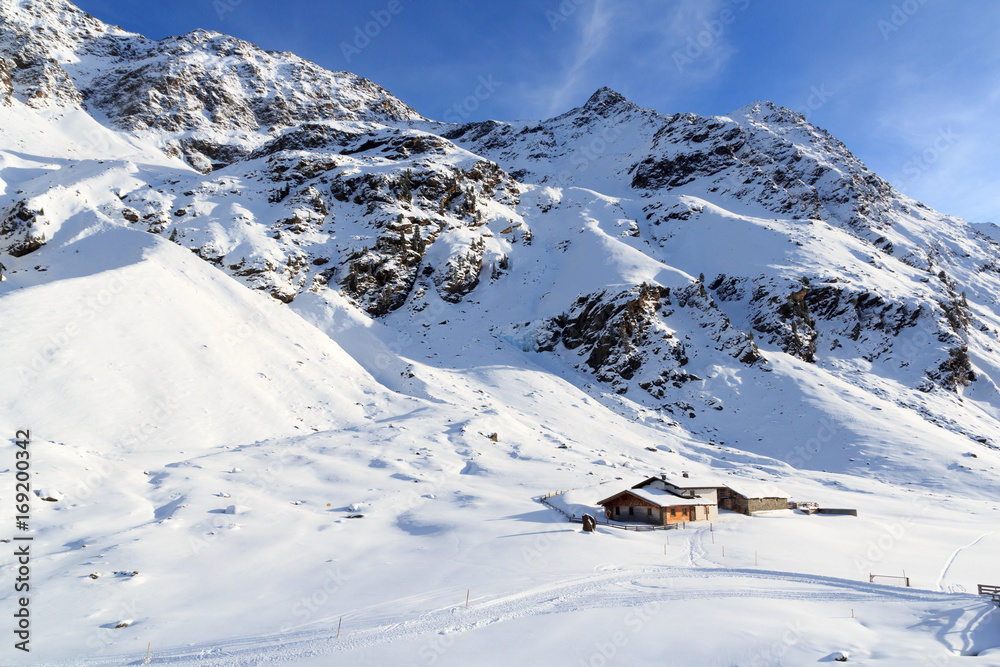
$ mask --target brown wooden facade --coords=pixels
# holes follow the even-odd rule
[[[649,523],[656,525],[665,525],[696,520],[696,507],[688,504],[673,506],[668,505],[664,506],[658,505],[626,490],[619,493],[599,503],[604,507],[606,518],[612,521]]]

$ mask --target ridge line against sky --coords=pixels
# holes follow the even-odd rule
[[[999,134],[992,130],[1000,103],[1000,3],[984,5],[970,0],[846,0],[836,3],[801,3],[794,0],[642,0],[626,4],[605,0],[513,1],[504,3],[381,0],[338,2],[235,0],[177,0],[171,3],[136,3],[131,0],[78,0],[77,5],[102,20],[155,39],[203,28],[234,35],[270,50],[290,51],[331,70],[347,70],[375,81],[428,118],[458,122],[549,118],[580,105],[599,87],[608,86],[638,105],[665,113],[689,112],[719,116],[762,98],[804,113],[810,121],[835,135],[873,170],[907,194],[943,212],[975,221],[1000,222]]]

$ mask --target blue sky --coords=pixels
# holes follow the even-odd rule
[[[665,113],[723,114],[761,98],[802,111],[815,124],[832,132],[869,166],[906,193],[942,211],[977,221],[1000,221],[1000,3],[971,0],[844,0],[823,2],[794,0],[689,0],[616,2],[607,0],[510,0],[506,2],[387,0],[315,1],[297,0],[173,0],[168,3],[140,3],[133,0],[78,0],[76,4],[103,20],[156,39],[201,27],[235,35],[268,49],[292,51],[329,69],[353,71],[382,85],[426,116],[442,120],[535,119],[550,117],[583,103],[593,91],[606,84],[639,105]]]

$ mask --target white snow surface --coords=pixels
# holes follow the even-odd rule
[[[102,24],[61,0],[1,0],[0,48],[19,49],[30,26],[51,29],[50,53],[80,97],[21,67],[6,103],[0,72],[0,351],[0,496],[6,537],[31,535],[31,654],[13,649],[15,543],[2,545],[2,664],[111,665],[144,663],[182,665],[397,665],[540,664],[803,665],[836,661],[865,665],[1000,665],[1000,611],[975,586],[1000,583],[1000,390],[998,279],[996,232],[923,208],[871,174],[836,139],[766,102],[713,118],[659,115],[603,89],[582,107],[547,121],[452,126],[422,119],[387,92],[349,73],[327,73],[338,85],[318,92],[278,73],[312,71],[304,61],[204,31],[158,43]],[[220,126],[204,113],[194,125],[144,125],[100,103],[102,75],[151,63],[156,73],[204,61],[207,81],[245,61],[261,66],[251,116],[277,94],[329,117],[289,116],[272,126]],[[622,530],[606,526],[596,502],[649,477],[683,472],[736,489],[780,491],[822,507],[857,509],[857,517],[776,511],[747,516],[730,512],[674,530]],[[549,349],[543,343],[560,322],[634,294],[641,284],[672,289],[653,306],[633,306],[649,327],[612,358],[640,360],[632,375],[588,362],[600,342],[574,343],[570,326]],[[774,313],[802,286],[840,296],[813,302],[815,359],[787,347],[807,334]],[[14,531],[15,432],[30,428],[31,531]],[[379,295],[348,290],[352,266],[381,252],[384,280],[404,297],[386,312],[372,313]],[[440,201],[432,181],[477,171],[487,174],[458,183],[476,213]],[[975,379],[949,387],[940,369],[950,352],[964,345]],[[387,252],[398,236],[416,246],[410,223],[431,234],[415,268]],[[404,168],[416,175],[412,202],[393,196]],[[586,513],[600,517],[596,534],[567,519]],[[476,282],[450,292],[465,270],[482,263]],[[792,185],[773,175],[795,165],[802,177]],[[133,61],[101,39],[134,45]],[[684,183],[660,180],[698,163]],[[32,237],[42,245],[23,255],[18,244]],[[762,359],[740,360],[752,344]]]

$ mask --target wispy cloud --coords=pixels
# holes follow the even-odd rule
[[[544,82],[544,90],[523,92],[545,103],[541,106],[550,115],[564,112],[602,85],[614,86],[614,80],[633,80],[635,71],[664,88],[679,86],[694,87],[717,75],[736,50],[732,44],[732,35],[741,12],[749,6],[750,0],[681,0],[668,4],[645,2],[625,4],[602,0],[577,4],[578,10],[561,30],[572,30],[572,39],[565,44],[565,52],[570,54],[564,61],[558,75]]]
[[[579,88],[582,82],[589,78],[587,69],[589,64],[604,48],[608,40],[612,19],[612,13],[620,8],[605,0],[596,0],[589,8],[579,28],[577,40],[573,47],[573,55],[558,87],[551,91],[548,112],[550,116],[566,110],[572,104],[572,100],[579,97]]]
[[[674,5],[674,11],[669,17],[669,23],[664,31],[666,39],[664,45],[667,49],[660,49],[660,56],[669,48],[669,63],[679,76],[674,79],[676,83],[696,84],[712,78],[719,74],[736,50],[732,44],[732,33],[742,12],[750,6],[750,0],[685,0]]]
[[[989,131],[984,119],[992,118],[1000,100],[1000,76],[992,81],[978,80],[979,86],[962,95],[942,96],[943,84],[926,80],[914,83],[904,72],[900,72],[901,85],[893,86],[892,106],[879,106],[874,115],[884,148],[873,167],[900,190],[945,213],[959,215],[974,221],[995,221],[1000,213],[1000,192],[996,190],[995,175],[983,167],[995,164],[995,157],[1000,151],[1000,137]]]

